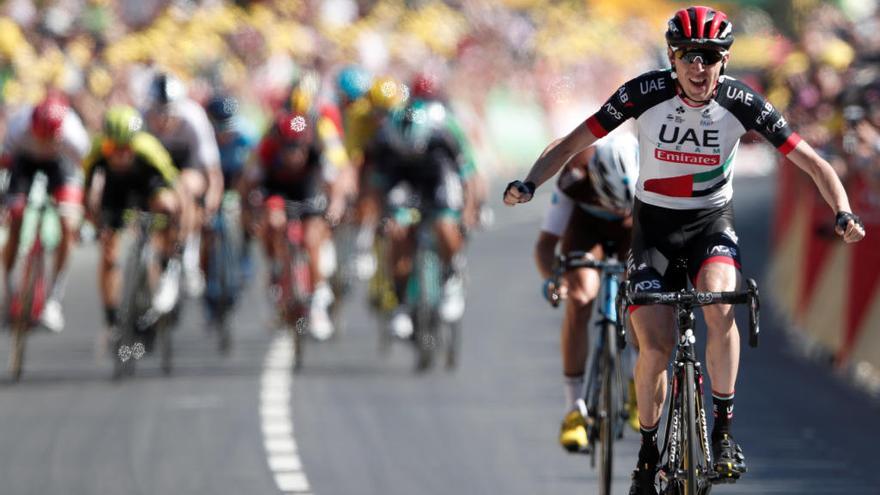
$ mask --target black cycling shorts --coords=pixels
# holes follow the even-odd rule
[[[56,200],[62,201],[71,196],[73,201],[81,201],[82,193],[82,177],[78,164],[63,159],[45,160],[33,159],[24,155],[14,156],[9,181],[7,203],[19,200],[18,196],[26,196],[30,190],[34,178],[37,171],[42,171],[46,176],[48,180],[47,188],[49,192],[56,196]],[[71,195],[70,193],[65,194],[65,189],[77,191]]]
[[[628,260],[628,276],[636,291],[649,292],[679,290],[687,287],[686,274],[693,285],[702,267],[708,263],[719,262],[731,264],[740,269],[740,256],[737,236],[734,230],[734,217],[731,203],[712,209],[678,210],[665,208],[643,203],[636,198],[634,206],[634,229],[630,256]],[[669,266],[678,259],[685,261],[682,266]]]

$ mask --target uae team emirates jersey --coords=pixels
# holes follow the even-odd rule
[[[784,117],[764,97],[733,77],[721,76],[714,98],[709,103],[698,107],[691,106],[678,95],[675,78],[670,69],[646,73],[624,84],[586,123],[595,136],[601,138],[630,118],[636,119],[640,150],[640,170],[635,196],[642,202],[671,209],[701,209],[722,206],[731,200],[733,164],[741,136],[752,129],[759,132],[783,154],[788,154],[800,141],[800,137],[792,131]]]

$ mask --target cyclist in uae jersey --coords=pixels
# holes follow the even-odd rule
[[[9,236],[4,254],[5,292],[7,299],[12,291],[10,273],[15,262],[19,246],[19,235],[28,194],[37,171],[42,171],[48,179],[48,191],[57,205],[61,220],[61,240],[55,252],[54,268],[51,289],[40,318],[41,324],[56,333],[63,329],[64,321],[61,303],[64,287],[67,259],[74,242],[81,215],[82,181],[79,163],[88,150],[89,143],[88,134],[79,117],[62,94],[51,93],[37,105],[23,108],[11,116],[3,147],[3,165],[10,167],[9,189],[5,205],[10,215]]]
[[[560,174],[535,247],[535,257],[538,268],[544,280],[543,294],[552,304],[554,292],[566,300],[561,333],[561,352],[566,410],[559,434],[560,444],[570,452],[584,452],[590,446],[586,420],[587,407],[583,400],[585,368],[589,352],[588,325],[601,282],[599,270],[583,268],[567,271],[557,285],[554,270],[557,246],[562,254],[577,251],[587,252],[597,260],[613,254],[622,262],[628,253],[632,229],[632,206],[634,189],[638,174],[638,142],[630,133],[608,137],[594,148],[589,148],[575,155]],[[631,388],[627,405],[630,416],[630,425],[638,430],[633,381],[629,379]],[[605,246],[611,247],[614,252],[606,253]]]
[[[535,187],[553,176],[569,157],[631,118],[635,119],[639,132],[641,166],[634,211],[634,233],[628,273],[637,290],[663,290],[666,263],[677,256],[686,258],[691,282],[701,291],[734,291],[741,277],[731,205],[733,161],[741,135],[750,130],[758,131],[792,162],[809,174],[835,215],[836,232],[847,242],[856,242],[866,235],[862,223],[851,211],[846,192],[830,165],[790,128],[785,118],[762,96],[739,81],[722,75],[733,41],[732,24],[724,13],[707,7],[692,7],[678,11],[670,20],[666,34],[671,70],[647,73],[622,85],[595,114],[565,137],[550,144],[523,182],[514,181],[505,189],[504,202],[511,205],[531,199]],[[630,493],[656,494],[654,479],[659,455],[655,437],[665,394],[667,364],[674,344],[671,309],[655,306],[633,309],[632,322],[640,347],[636,378],[642,445]],[[707,327],[707,368],[712,381],[715,420],[712,435],[714,467],[721,479],[734,480],[745,470],[744,456],[730,433],[733,414],[733,394],[739,359],[739,336],[730,305],[716,305],[703,308]]]

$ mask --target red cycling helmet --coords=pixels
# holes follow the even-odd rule
[[[668,22],[668,28],[665,35],[668,45],[675,47],[681,47],[685,46],[728,50],[734,42],[734,37],[732,33],[732,24],[725,13],[705,6],[695,6],[679,10]]]
[[[313,134],[308,119],[302,114],[294,112],[292,113],[282,113],[276,118],[275,125],[282,142],[286,144],[311,144]]]
[[[58,135],[69,107],[67,100],[63,95],[54,93],[47,96],[44,100],[34,107],[31,120],[31,128],[34,135],[41,139],[53,139]]]
[[[424,72],[418,72],[413,78],[411,83],[410,96],[414,99],[431,99],[439,97],[439,84],[436,76],[430,73]]]

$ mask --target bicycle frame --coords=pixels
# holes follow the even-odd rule
[[[134,373],[134,362],[142,357],[147,351],[147,345],[142,338],[146,330],[156,332],[150,338],[159,342],[162,373],[170,374],[172,354],[170,328],[167,315],[156,314],[152,307],[153,288],[151,282],[151,271],[155,262],[155,252],[152,242],[152,232],[167,219],[163,216],[151,212],[136,210],[130,210],[125,213],[127,223],[133,224],[134,236],[125,265],[122,296],[119,318],[119,333],[115,346],[113,378],[118,379],[124,374],[129,375]]]
[[[22,281],[10,297],[9,315],[12,328],[12,341],[10,361],[10,370],[13,381],[18,381],[22,373],[27,334],[35,325],[42,313],[48,292],[45,268],[45,254],[57,246],[60,238],[60,229],[59,220],[48,196],[48,179],[43,172],[39,171],[35,174],[27,199],[27,205],[22,218],[19,233],[18,260],[18,271]]]
[[[619,278],[625,271],[625,266],[612,255],[604,260],[596,260],[587,252],[575,251],[558,257],[556,276],[561,277],[564,272],[571,269],[588,268],[599,270],[601,281],[595,320],[594,324],[598,329],[594,342],[590,364],[586,377],[586,388],[584,397],[589,419],[588,436],[592,445],[600,444],[600,495],[610,494],[613,475],[613,440],[622,436],[625,418],[623,381],[620,366],[621,358],[620,353],[626,343],[620,332],[619,314],[617,306],[620,283]],[[596,449],[591,449],[591,459],[594,466]],[[609,246],[605,246],[605,252],[615,252]]]
[[[664,487],[663,493],[678,493],[686,495],[708,494],[713,483],[718,481],[712,468],[711,450],[709,442],[705,409],[703,405],[703,385],[701,364],[697,359],[695,347],[696,340],[693,308],[716,304],[747,304],[749,308],[749,345],[756,348],[758,342],[759,328],[758,311],[760,306],[757,285],[753,279],[747,279],[747,290],[727,292],[706,292],[682,290],[677,292],[631,293],[629,282],[625,282],[621,290],[619,307],[625,308],[630,305],[667,305],[674,309],[678,330],[678,341],[672,365],[673,371],[670,381],[670,397],[667,403],[667,419],[664,443],[661,453],[660,479]]]

